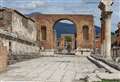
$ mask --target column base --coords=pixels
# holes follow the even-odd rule
[[[93,49],[89,49],[81,48],[82,49],[77,49],[75,53],[75,55],[80,56],[90,56],[93,51]]]

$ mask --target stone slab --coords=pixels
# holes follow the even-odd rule
[[[97,75],[100,79],[111,80],[119,80],[120,82],[120,73],[119,72],[117,73],[110,73],[112,74],[106,73],[97,73]]]

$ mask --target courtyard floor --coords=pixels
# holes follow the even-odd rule
[[[22,62],[14,64],[9,66],[7,72],[2,72],[4,73],[0,74],[0,80],[11,81],[31,81],[48,82],[74,82],[74,81],[79,75],[84,74],[82,75],[87,74],[92,74],[96,69],[97,71],[98,67],[92,63],[85,57],[69,56],[60,56],[56,57],[43,57]]]

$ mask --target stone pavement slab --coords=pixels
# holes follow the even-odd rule
[[[46,82],[75,82],[77,77],[78,80],[81,77],[83,77],[79,75],[87,74],[91,74],[96,70],[98,70],[98,67],[89,61],[86,57],[70,56],[60,56],[56,57],[43,57],[22,62],[11,65],[9,67],[7,71],[8,72],[5,72],[1,74],[0,75],[0,80],[9,81],[31,81],[35,82],[33,81]]]

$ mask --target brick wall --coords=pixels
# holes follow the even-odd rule
[[[41,15],[34,16],[34,17],[36,20],[38,24],[38,28],[40,29],[43,27],[41,26],[46,26],[47,30],[47,36],[46,34],[47,39],[43,42],[48,43],[46,44],[41,45],[43,44],[39,44],[45,48],[54,49],[56,44],[55,41],[55,37],[53,31],[54,33],[54,26],[56,23],[57,22],[63,19],[64,20],[69,20],[73,22],[74,24],[75,22],[76,28],[76,37],[77,35],[76,40],[76,47],[79,48],[84,48],[83,46],[85,45],[82,45],[86,42],[83,41],[83,26],[86,25],[89,27],[89,32],[88,34],[89,38],[87,46],[89,46],[86,48],[91,48],[91,50],[94,46],[94,42],[93,44],[94,40],[94,25],[93,16],[91,15],[73,15],[67,14],[69,15],[65,14],[67,15],[57,14],[58,15],[54,14],[46,14],[48,15],[43,14]],[[38,36],[40,37],[40,41],[41,39],[42,41],[41,36]],[[40,32],[41,34],[41,29]]]

